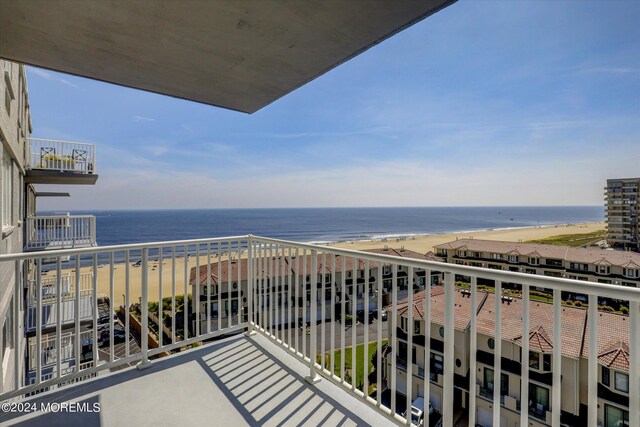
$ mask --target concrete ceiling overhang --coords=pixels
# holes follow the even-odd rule
[[[254,112],[400,31],[451,4],[456,0],[325,0],[319,1],[223,0],[121,0],[0,0],[0,57],[18,62],[244,112]]]

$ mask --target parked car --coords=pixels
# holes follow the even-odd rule
[[[106,337],[108,341],[108,339],[110,335],[110,330],[108,329],[103,329],[100,334],[100,338],[101,340],[105,338]],[[114,328],[114,334],[119,333],[123,334],[125,333],[125,329],[123,328]]]
[[[126,333],[124,329],[119,328],[118,330],[114,330],[113,338],[114,344],[124,342],[126,341]],[[108,332],[107,334],[103,334],[100,339],[100,343],[102,346],[106,346],[110,344],[110,335]]]
[[[411,424],[420,427],[424,426],[424,415],[423,411],[424,409],[424,397],[417,397],[412,403],[410,410],[411,412]],[[429,405],[429,414],[433,414],[433,408],[430,402]],[[406,411],[403,415],[406,419],[408,415]]]

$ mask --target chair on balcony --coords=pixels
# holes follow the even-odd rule
[[[81,149],[72,149],[72,161],[74,165],[86,165],[86,167],[81,167],[80,170],[93,170],[92,164],[88,163],[88,159],[87,150]]]
[[[39,166],[45,168],[47,167],[48,160],[54,160],[56,157],[56,149],[53,147],[41,147],[40,150],[40,162]]]

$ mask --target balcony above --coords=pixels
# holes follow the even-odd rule
[[[95,216],[89,215],[72,215],[66,214],[27,217],[26,222],[25,251],[36,251],[62,249],[74,249],[96,246],[96,229]]]
[[[54,403],[75,402],[93,407],[94,403],[100,403],[100,412],[77,413],[72,416],[62,413],[0,414],[1,425],[53,426],[119,425],[124,421],[128,425],[227,425],[234,426],[257,425],[365,425],[386,426],[395,424],[362,401],[327,380],[311,386],[304,380],[309,368],[267,338],[259,334],[251,337],[235,336],[195,349],[158,360],[148,369],[143,371],[130,368],[85,382],[79,387],[67,387],[36,396],[31,402]]]
[[[61,184],[94,185],[98,178],[95,169],[96,162],[95,155],[95,145],[82,143],[31,138],[27,142],[26,174],[25,181],[31,184]]]

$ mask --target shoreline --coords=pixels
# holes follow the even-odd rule
[[[433,250],[433,246],[460,238],[472,238],[492,240],[519,241],[533,240],[563,234],[578,234],[604,229],[604,222],[591,222],[589,223],[563,224],[546,226],[520,227],[423,235],[406,238],[385,238],[373,240],[355,240],[325,244],[324,246],[337,247],[360,250],[388,247],[398,247],[403,246],[407,249],[425,253]],[[114,297],[113,306],[117,307],[124,303],[126,269],[124,262],[115,262],[114,267]],[[160,270],[158,259],[149,259],[148,277],[149,289],[149,301],[158,301],[160,286],[159,274]],[[129,303],[137,303],[141,296],[142,268],[130,266],[129,271],[130,275],[129,288]],[[101,263],[98,269],[97,278],[99,295],[110,296],[110,284],[111,280],[109,264]],[[170,258],[163,258],[163,267],[162,292],[163,297],[172,296],[173,280],[173,272]],[[176,296],[183,295],[185,284],[184,278],[185,260],[184,256],[175,257],[175,282]],[[187,278],[190,274],[190,270],[196,266],[196,257],[192,255],[186,260]],[[92,266],[85,266],[80,268],[81,273],[91,273]],[[74,267],[62,269],[63,274],[73,274]],[[207,255],[200,255],[200,265],[206,265]],[[218,257],[212,256],[210,261],[215,262]],[[223,262],[228,258],[223,257]],[[189,287],[186,292],[191,292]]]

